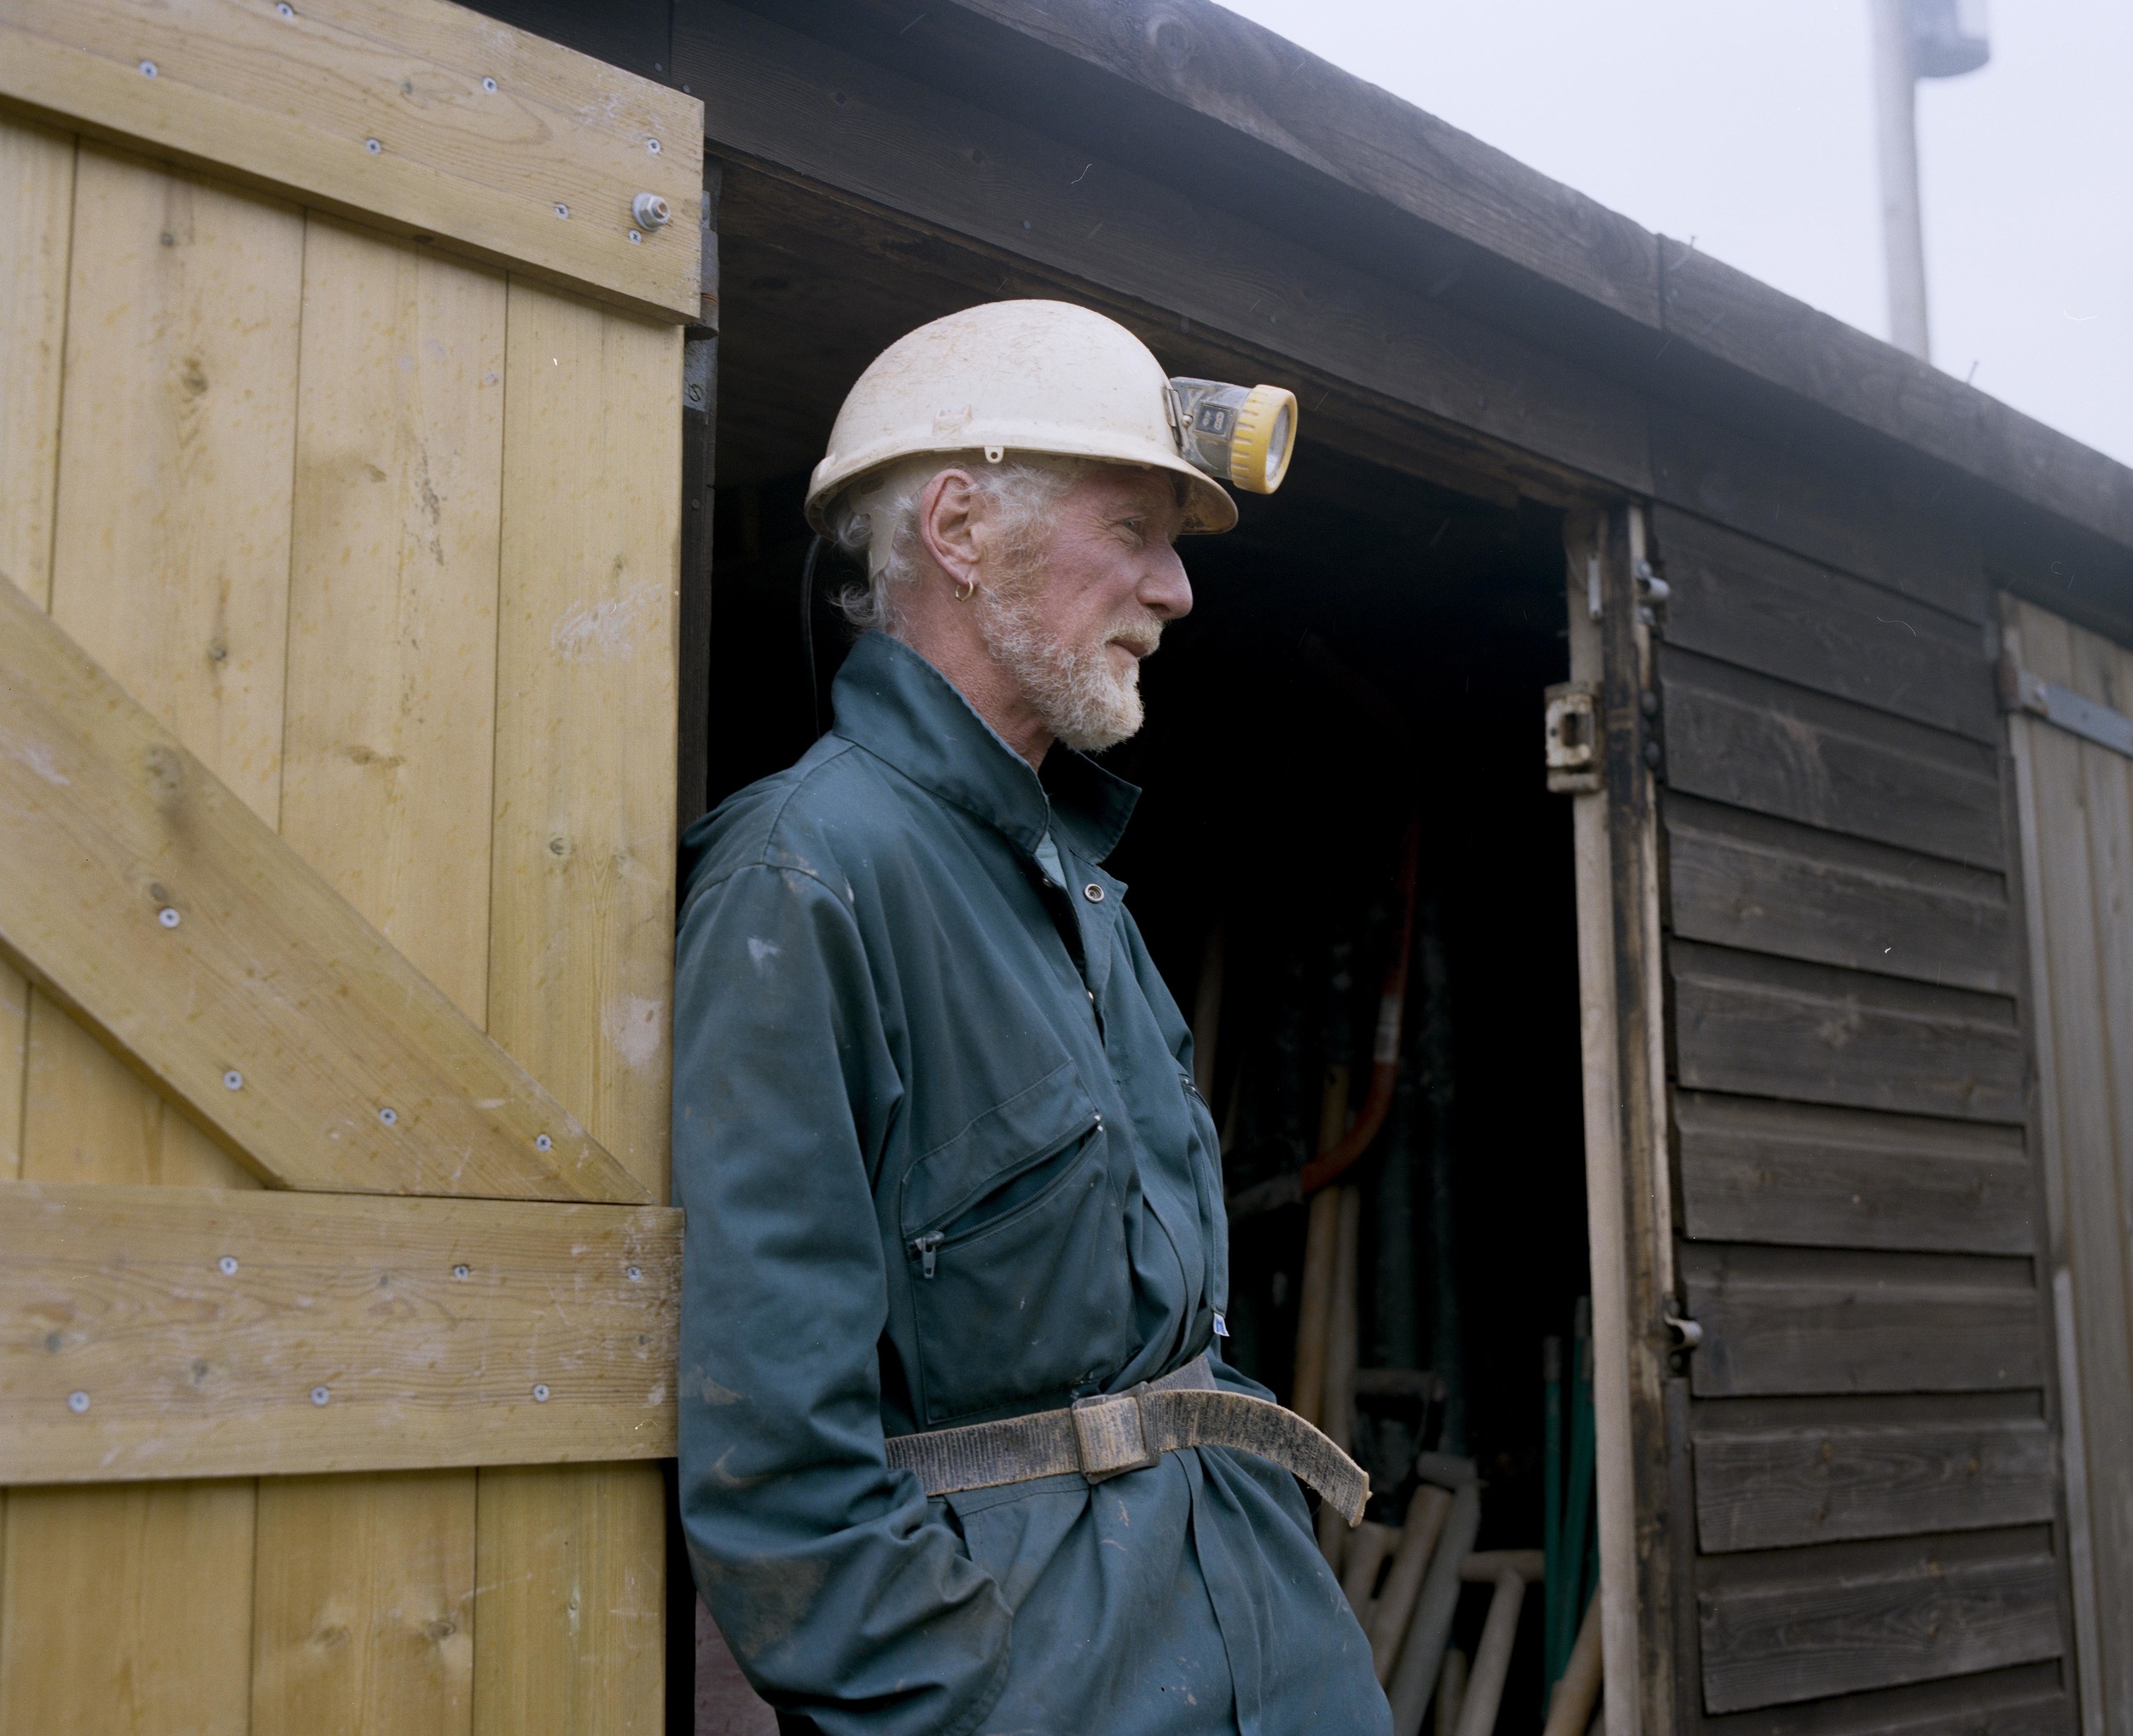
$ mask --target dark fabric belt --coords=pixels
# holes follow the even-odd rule
[[[995,1487],[1076,1472],[1092,1483],[1156,1464],[1163,1454],[1197,1446],[1228,1447],[1270,1460],[1303,1480],[1355,1525],[1362,1518],[1370,1490],[1367,1474],[1324,1433],[1279,1404],[1218,1388],[1206,1352],[1182,1368],[1121,1393],[1086,1397],[1066,1408],[1010,1419],[890,1437],[886,1443],[888,1465],[913,1471],[929,1496]]]

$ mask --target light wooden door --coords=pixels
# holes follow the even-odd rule
[[[435,0],[0,0],[0,1732],[656,1732],[663,1721],[664,1521],[660,1457],[671,1453],[677,1215],[665,1209],[683,323],[697,316],[701,114],[695,101]]]
[[[2050,1222],[2049,1265],[2065,1414],[2065,1496],[2071,1545],[2083,1729],[2094,1736],[2133,1728],[2133,651],[2011,597],[2002,603],[2002,688],[2016,771],[2033,1007],[2035,1057]]]

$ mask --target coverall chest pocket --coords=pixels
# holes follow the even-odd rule
[[[1107,1129],[1071,1061],[986,1112],[910,1165],[901,1188],[900,1223],[918,1339],[919,1406],[929,1427],[976,1413],[1052,1401],[1122,1365],[1127,1346],[1130,1294],[1121,1215],[1110,1184]]]

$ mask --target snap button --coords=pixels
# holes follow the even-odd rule
[[[1098,884],[1091,882],[1084,885],[1084,891],[1085,898],[1090,903],[1101,903],[1105,896],[1104,889]]]

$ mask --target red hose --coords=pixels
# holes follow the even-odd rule
[[[1404,1002],[1414,937],[1419,852],[1419,816],[1410,819],[1405,833],[1399,884],[1404,909],[1398,943],[1389,964],[1383,986],[1374,1047],[1372,1075],[1368,1095],[1357,1118],[1340,1140],[1306,1164],[1298,1178],[1300,1193],[1307,1196],[1337,1179],[1363,1155],[1381,1128],[1392,1105],[1400,1067]]]

